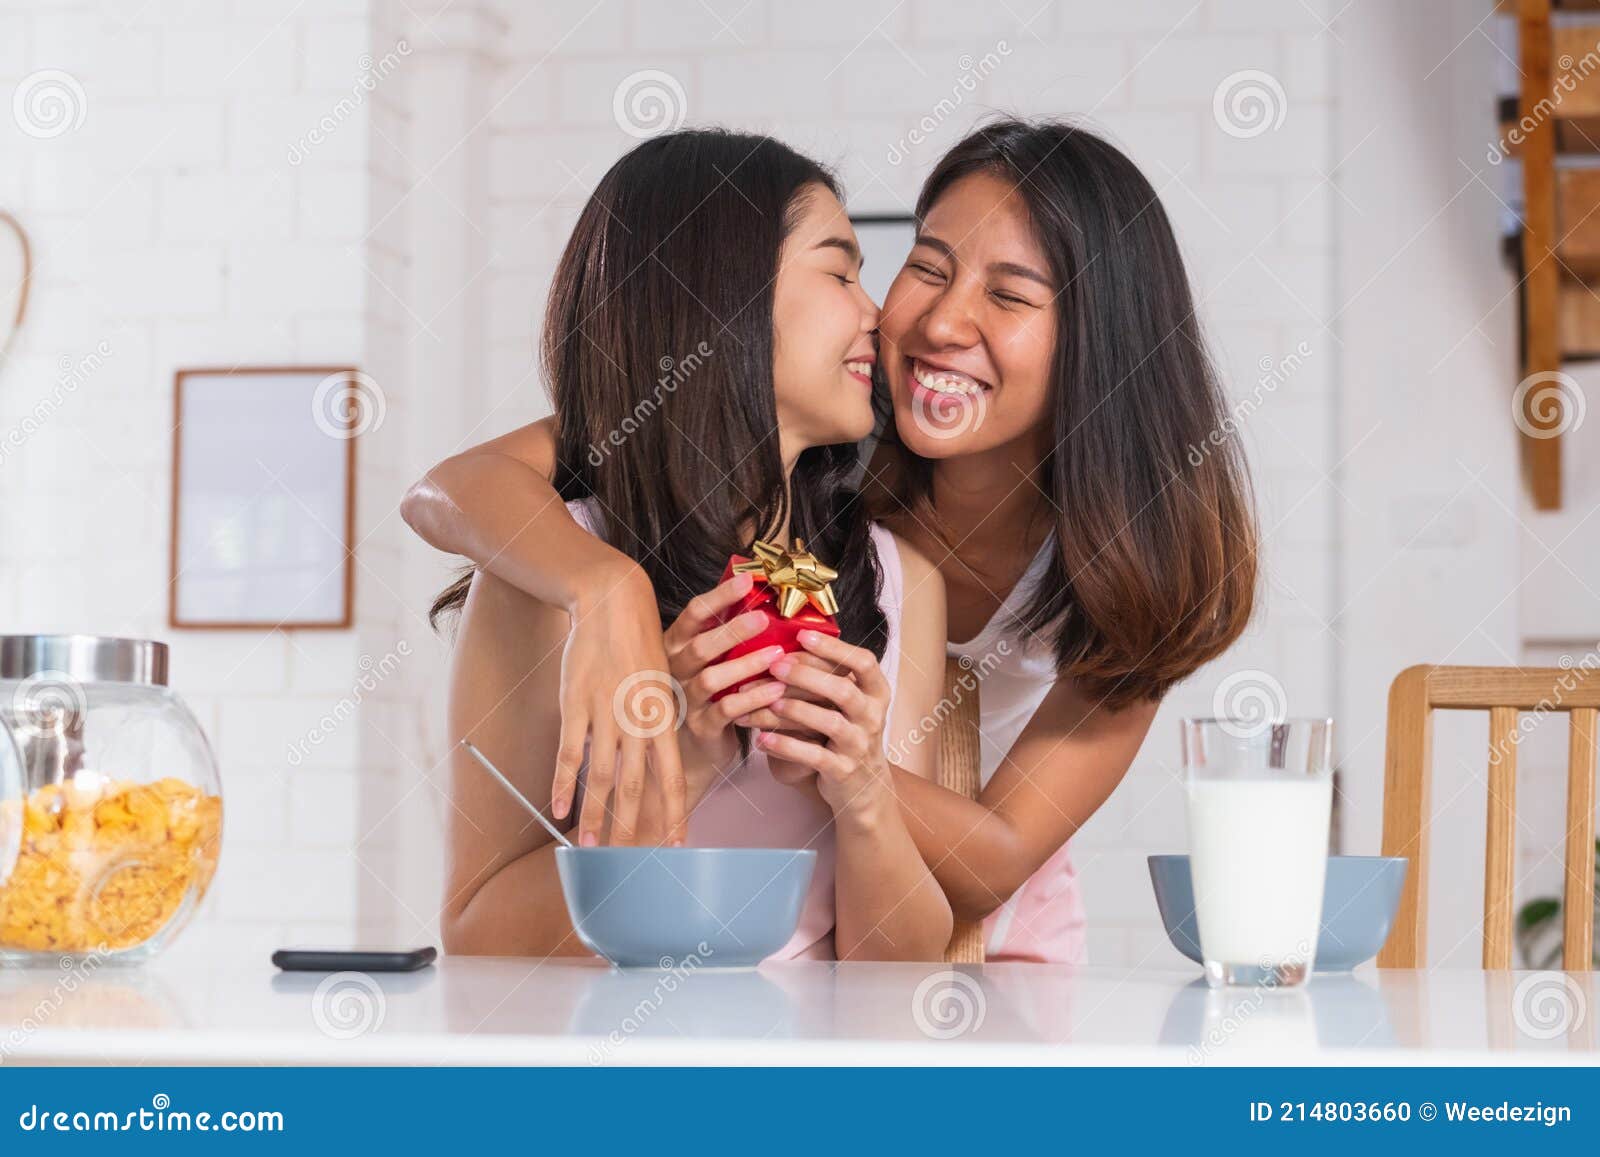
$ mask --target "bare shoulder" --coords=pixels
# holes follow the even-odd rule
[[[516,429],[464,451],[464,455],[499,455],[516,459],[532,467],[548,478],[553,471],[556,453],[555,417],[547,417]]]
[[[942,576],[927,556],[898,534],[891,534],[900,556],[903,579],[901,617],[903,637],[901,650],[910,656],[917,669],[929,668],[943,672],[942,657],[945,651],[948,632],[945,587]]]
[[[890,532],[899,554],[904,578],[904,598],[908,608],[915,603],[926,609],[937,610],[942,624],[944,611],[945,587],[942,575],[927,555],[897,532]]]
[[[1135,748],[1142,742],[1159,708],[1158,701],[1142,701],[1114,710],[1105,706],[1102,696],[1087,693],[1073,678],[1058,678],[1046,695],[1029,723],[1029,730],[1037,723],[1039,731],[1069,735],[1085,741],[1108,740],[1133,742]]]
[[[938,744],[920,742],[944,688],[946,637],[947,633],[944,582],[938,571],[926,557],[897,533],[891,537],[900,555],[903,585],[900,627],[898,678],[893,700],[893,714],[887,734],[895,739],[899,767],[930,780],[937,774]]]

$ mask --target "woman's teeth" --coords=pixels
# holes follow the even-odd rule
[[[912,373],[917,383],[934,392],[945,394],[978,394],[984,389],[981,383],[967,375],[952,371],[930,369],[919,363],[914,363]]]
[[[845,363],[847,370],[854,373],[867,377],[871,377],[872,369],[872,363],[865,361],[855,361]]]

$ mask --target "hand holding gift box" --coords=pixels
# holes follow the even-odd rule
[[[767,617],[767,624],[759,634],[730,648],[717,662],[725,662],[777,644],[787,653],[803,651],[797,637],[802,630],[815,630],[838,638],[841,631],[834,617],[839,608],[830,584],[839,575],[804,549],[803,540],[799,540],[789,549],[758,539],[752,547],[753,558],[732,555],[720,581],[725,581],[740,573],[751,573],[753,581],[750,591],[722,615],[723,622],[752,611],[762,611]],[[713,702],[739,690],[756,679],[750,679],[712,695]]]

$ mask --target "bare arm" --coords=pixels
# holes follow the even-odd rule
[[[953,925],[950,905],[913,838],[894,794],[883,743],[886,734],[916,770],[907,775],[932,775],[937,746],[910,742],[920,720],[932,712],[943,684],[945,610],[943,584],[933,567],[910,547],[900,544],[907,593],[902,612],[898,679],[890,717],[869,728],[868,748],[855,754],[837,728],[840,716],[859,718],[860,698],[875,699],[875,683],[888,687],[870,653],[821,635],[808,650],[845,668],[855,681],[797,663],[782,679],[815,695],[821,704],[782,700],[773,709],[783,721],[828,737],[828,754],[850,749],[855,767],[841,776],[813,758],[824,749],[790,734],[772,736],[765,746],[772,752],[819,769],[818,788],[834,810],[837,848],[835,949],[839,959],[932,960],[942,959]]]
[[[460,746],[453,746],[450,757],[446,895],[440,916],[445,951],[465,954],[588,955],[575,936],[563,901],[550,838]],[[549,798],[555,749],[557,658],[568,627],[568,615],[489,575],[480,575],[474,582],[461,618],[458,641],[451,663],[447,729],[452,742],[468,737],[503,771],[529,800],[542,807]]]
[[[439,550],[468,558],[481,568],[543,602],[573,612],[593,603],[607,585],[596,580],[605,577],[614,584],[643,577],[633,560],[586,531],[571,516],[551,481],[555,473],[554,418],[546,418],[453,456],[436,465],[409,489],[401,504],[401,516],[420,537]]]
[[[838,959],[941,960],[954,927],[951,907],[939,883],[920,854],[899,806],[891,806],[872,824],[860,826],[843,816],[837,826],[837,919],[835,941]],[[913,743],[920,722],[933,712],[943,687],[946,613],[943,582],[935,568],[919,552],[900,542],[905,591],[898,672],[888,737],[894,750],[902,752],[908,773],[930,782],[936,771],[938,743]]]
[[[1158,705],[1140,704],[1112,713],[1097,705],[1064,680],[1052,688],[976,802],[896,767],[893,780],[911,832],[960,919],[980,920],[1000,906],[1093,815],[1124,777],[1146,735]]]
[[[547,418],[454,456],[431,469],[405,496],[401,509],[406,522],[426,541],[440,550],[466,557],[491,576],[571,616],[571,631],[561,656],[559,742],[554,756],[556,769],[550,797],[553,815],[565,819],[573,802],[585,741],[609,729],[618,689],[637,672],[668,670],[656,599],[646,574],[629,558],[577,524],[551,483],[555,468],[554,422]],[[578,825],[580,842],[601,839],[614,787],[618,842],[630,842],[649,766],[662,796],[669,843],[683,843],[688,803],[676,735],[669,730],[641,743],[626,743],[615,767],[605,760],[593,775]]]
[[[558,658],[570,628],[568,616],[489,574],[476,577],[462,617],[450,678],[449,733],[452,741],[470,737],[535,806],[545,807],[553,791],[558,714]],[[456,745],[451,754],[448,893],[441,919],[446,951],[471,954],[588,955],[573,931],[560,886],[553,840],[463,749]],[[773,656],[760,652],[723,663],[708,662],[760,626],[737,619],[717,625],[720,614],[750,587],[749,576],[740,576],[693,600],[673,626],[674,662],[670,672],[686,689],[686,718],[682,719],[688,804],[692,807],[714,784],[738,747],[727,717],[769,702],[782,685],[758,678]],[[657,843],[666,837],[667,823],[658,785],[647,783],[627,842]],[[617,728],[603,725],[591,753],[590,780],[602,762],[596,753],[618,745]],[[715,702],[709,698],[721,689],[755,677],[753,686]],[[614,811],[608,815],[613,831],[619,821]],[[670,700],[664,684],[653,688]],[[571,818],[557,823],[570,832]]]
[[[454,914],[447,914],[443,926],[444,949],[451,954],[547,957],[593,957],[574,933],[562,893],[554,857],[555,845],[545,837],[547,843],[493,872],[467,904]],[[516,919],[506,919],[513,912]]]

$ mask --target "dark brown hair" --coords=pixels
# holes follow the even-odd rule
[[[1174,684],[1223,652],[1245,629],[1251,614],[1257,577],[1257,532],[1248,474],[1226,413],[1226,399],[1202,339],[1182,255],[1156,191],[1124,153],[1094,133],[1064,122],[1006,119],[977,128],[941,159],[921,189],[915,213],[918,223],[958,180],[983,172],[1012,182],[1029,210],[1034,232],[1061,290],[1056,299],[1058,334],[1051,373],[1053,445],[1035,480],[1052,508],[1054,546],[1045,575],[1019,614],[1016,626],[1053,646],[1059,673],[1111,708],[1159,698]],[[899,505],[939,527],[931,502],[932,463],[902,452]]]
[[[554,274],[541,351],[557,423],[556,489],[565,500],[591,499],[605,539],[639,563],[653,584],[664,626],[674,620],[692,597],[715,586],[731,553],[750,553],[749,526],[764,537],[788,520],[788,533],[841,573],[835,584],[842,638],[883,656],[887,622],[877,602],[881,578],[866,514],[849,482],[856,459],[854,444],[808,448],[786,480],[780,455],[775,394],[773,300],[782,244],[813,191],[839,192],[834,178],[821,166],[769,137],[696,129],[655,137],[625,154],[604,176],[582,211]],[[431,621],[465,601],[470,573],[441,594],[432,608]]]

